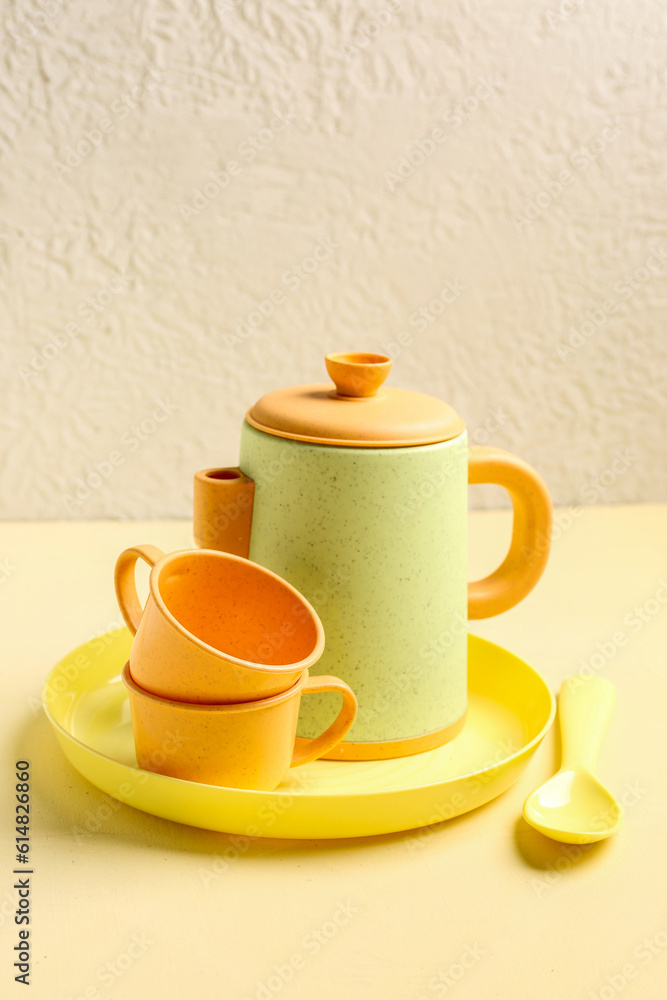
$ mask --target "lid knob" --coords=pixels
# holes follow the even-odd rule
[[[370,397],[375,396],[389,374],[393,362],[387,355],[356,352],[351,353],[335,353],[327,355],[325,359],[327,370],[335,385],[339,396],[350,397]]]

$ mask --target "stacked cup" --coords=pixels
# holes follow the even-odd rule
[[[309,677],[308,671],[324,651],[324,631],[316,611],[294,587],[272,572],[240,556],[205,549],[181,551],[168,554],[149,544],[126,549],[118,558],[115,570],[116,595],[123,618],[135,636],[122,679],[128,689],[137,761],[141,768],[186,780],[236,788],[273,790],[292,766],[308,763],[331,751],[349,731],[356,713],[356,697],[345,683],[334,676]],[[333,724],[316,739],[295,738],[301,695],[324,691],[342,694],[342,708]],[[134,570],[139,557],[151,566],[148,598],[143,609],[137,595]]]

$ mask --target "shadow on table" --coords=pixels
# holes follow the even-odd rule
[[[516,821],[514,833],[516,846],[520,855],[529,867],[554,874],[559,877],[581,864],[592,861],[611,848],[611,841],[607,840],[585,845],[567,844],[554,841],[533,828],[520,816]]]
[[[366,837],[312,840],[247,837],[192,827],[146,813],[107,795],[82,776],[63,754],[45,714],[41,710],[32,718],[27,719],[17,732],[13,741],[16,759],[28,759],[31,763],[31,790],[33,806],[33,837],[65,840],[75,855],[87,846],[100,845],[101,838],[133,845],[137,849],[182,851],[230,861],[243,857],[246,861],[268,855],[308,855],[314,853],[335,853],[341,850],[376,848],[380,845],[405,844],[407,854],[418,858],[424,845],[452,833],[462,823],[471,822],[469,813],[423,828]],[[497,798],[473,811],[492,810],[499,804]]]

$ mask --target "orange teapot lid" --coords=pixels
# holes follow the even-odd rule
[[[255,428],[273,435],[311,443],[364,447],[399,447],[441,442],[459,436],[465,428],[464,422],[448,404],[432,396],[400,388],[382,386],[392,366],[391,358],[382,354],[360,353],[334,353],[326,356],[326,368],[336,388],[326,383],[283,388],[269,393],[259,399],[246,414],[246,421]]]

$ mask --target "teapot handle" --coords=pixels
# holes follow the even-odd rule
[[[530,465],[511,453],[497,448],[482,446],[470,448],[468,480],[470,484],[494,483],[503,486],[510,494],[514,511],[514,519],[511,543],[505,560],[491,575],[468,584],[468,616],[470,620],[495,616],[518,604],[534,587],[544,571],[550,550],[552,517],[552,502],[545,482]]]

